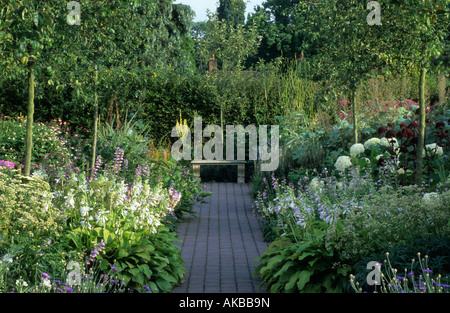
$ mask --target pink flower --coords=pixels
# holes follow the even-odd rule
[[[15,167],[15,163],[10,161],[2,160],[0,160],[0,167],[4,167],[13,168]]]

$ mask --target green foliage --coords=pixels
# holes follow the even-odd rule
[[[62,128],[55,123],[44,124],[42,123],[35,123],[33,126],[34,130],[33,135],[33,145],[32,162],[35,166],[47,158],[51,158],[53,155],[57,154],[61,156],[60,160],[64,165],[64,160],[67,159],[70,153],[66,147],[64,138],[65,134]],[[24,156],[23,152],[25,148],[26,126],[26,120],[20,118],[16,119],[8,119],[0,120],[0,140],[1,144],[0,149],[0,159],[2,159],[24,164]]]
[[[69,236],[76,245],[85,249],[92,249],[94,245],[98,243],[105,238],[106,249],[101,259],[99,268],[103,272],[108,271],[113,265],[117,270],[117,275],[124,283],[127,288],[137,291],[142,290],[148,285],[153,293],[164,292],[170,292],[174,286],[182,281],[185,271],[179,248],[173,243],[179,240],[174,232],[169,231],[164,227],[160,227],[157,233],[151,234],[146,234],[130,231],[121,232],[117,234],[109,231],[105,228],[96,228],[92,230],[77,228]]]
[[[406,187],[396,190],[386,187],[380,193],[372,194],[369,198],[364,200],[364,212],[355,210],[348,213],[341,227],[333,226],[328,230],[327,239],[336,243],[336,248],[340,250],[342,259],[346,260],[357,259],[369,253],[386,249],[394,242],[398,244],[404,244],[413,238],[425,238],[433,236],[447,237],[450,231],[448,223],[450,218],[448,210],[449,193],[442,193],[442,201],[432,205],[425,201],[417,188],[411,187]]]
[[[208,20],[205,25],[206,31],[197,38],[194,38],[197,46],[198,64],[205,65],[213,53],[219,62],[219,69],[226,71],[237,71],[242,70],[244,61],[251,55],[255,53],[260,41],[260,38],[257,32],[256,25],[233,24],[235,23],[226,19],[222,20],[216,15],[210,15]]]
[[[51,201],[52,196],[50,190],[49,184],[38,177],[29,177],[18,174],[16,170],[8,173],[0,169],[0,200],[2,204],[0,208],[0,235],[6,238],[22,235],[30,236],[32,238],[42,238],[53,233],[57,234],[62,231],[61,223],[64,217],[61,212],[52,206]]]
[[[8,292],[15,291],[20,292],[17,281],[26,282],[27,286],[26,290],[22,290],[22,292],[32,292],[32,288],[42,285],[41,272],[48,273],[54,280],[58,279],[65,283],[68,270],[67,266],[69,262],[83,263],[83,256],[79,251],[73,250],[68,239],[60,234],[48,234],[48,237],[25,236],[21,233],[20,235],[12,236],[0,242],[0,254],[1,258],[0,267],[0,281],[4,280],[0,287],[0,292]],[[46,292],[45,289],[40,292]]]
[[[342,292],[350,267],[337,263],[339,259],[336,252],[326,244],[325,237],[325,232],[319,226],[305,236],[305,240],[298,242],[291,242],[284,239],[274,240],[262,256],[256,259],[261,262],[255,270],[255,274],[259,276],[263,281],[268,291],[273,293],[282,292],[290,293],[297,292],[313,293],[328,292]]]
[[[245,11],[246,5],[243,0],[219,0],[219,4],[217,8],[217,16],[219,20],[225,20],[229,22],[233,25],[244,24],[245,18]]]
[[[305,21],[306,14],[302,14],[298,11],[299,1],[287,0],[267,0],[262,3],[261,6],[257,5],[255,9],[255,13],[250,15],[247,21],[248,24],[255,23],[258,28],[258,32],[262,37],[261,44],[256,55],[251,56],[248,61],[251,63],[255,63],[260,59],[270,62],[281,56],[291,59],[300,58],[302,54],[302,48],[306,53],[307,56],[314,53],[313,49],[305,51],[303,45],[304,38],[309,35],[301,28]]]
[[[175,233],[161,228],[158,233],[153,235],[148,238],[142,238],[137,242],[133,243],[122,241],[114,252],[110,252],[111,257],[106,257],[102,263],[102,269],[107,269],[110,265],[114,264],[118,270],[118,274],[124,281],[129,288],[136,290],[142,289],[146,284],[154,293],[163,292],[170,292],[174,286],[180,283],[183,279],[185,271],[183,266],[184,262],[181,257],[181,254],[178,248],[174,243],[178,240]]]

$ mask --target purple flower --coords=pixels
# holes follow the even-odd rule
[[[74,291],[73,290],[71,287],[66,287],[66,291],[70,293]]]
[[[42,273],[42,277],[43,281],[45,279],[50,279],[50,277],[47,273],[43,272]]]
[[[111,270],[115,272],[118,272],[118,269],[113,265],[111,265]]]
[[[144,289],[151,292],[151,290],[149,286],[147,285],[146,284],[144,288],[146,288]]]
[[[419,287],[419,290],[423,291],[427,288],[423,285],[421,284],[415,284],[416,287]]]

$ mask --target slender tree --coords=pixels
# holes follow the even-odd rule
[[[448,46],[450,23],[450,4],[448,0],[423,0],[391,1],[379,1],[382,12],[382,27],[372,31],[371,35],[379,41],[378,49],[374,51],[380,59],[384,60],[386,69],[395,71],[410,70],[415,70],[419,72],[418,88],[419,92],[419,135],[416,153],[416,170],[415,183],[420,186],[423,179],[423,159],[422,152],[425,146],[426,116],[427,99],[425,98],[426,78],[429,73],[437,73],[441,71],[448,71]]]
[[[298,14],[307,15],[302,31],[310,33],[301,46],[306,50],[317,49],[317,54],[313,57],[315,76],[319,79],[326,79],[331,89],[341,89],[349,94],[352,109],[354,136],[354,142],[358,143],[359,139],[358,132],[358,113],[355,93],[356,94],[358,86],[384,66],[384,62],[377,57],[373,50],[376,46],[376,39],[366,35],[371,27],[381,27],[368,25],[366,18],[368,12],[364,3],[358,0],[325,0],[318,3],[313,3],[304,0],[297,8]]]
[[[55,11],[45,10],[45,6],[41,2],[22,0],[9,0],[0,10],[0,50],[0,73],[6,77],[13,78],[17,76],[19,72],[26,72],[28,83],[28,96],[27,117],[26,136],[25,140],[26,144],[24,158],[24,174],[29,176],[31,167],[32,153],[33,122],[34,118],[35,78],[36,70],[42,67],[41,57],[45,47],[49,47],[52,45],[56,21],[60,11],[56,10]],[[50,0],[45,5],[53,6],[57,6],[56,1]]]

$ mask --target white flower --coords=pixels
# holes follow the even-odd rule
[[[16,284],[17,286],[21,286],[28,287],[28,283],[26,281],[16,280]]]
[[[371,147],[376,145],[380,143],[380,139],[375,137],[370,139],[369,139],[364,143],[364,147],[367,149],[370,149]]]
[[[86,216],[91,209],[91,208],[87,206],[84,206],[80,208],[80,212],[81,216],[84,216],[82,217]]]
[[[13,259],[8,255],[10,254],[5,254],[2,259],[1,261],[0,259],[0,264],[4,262],[6,262],[13,263]]]
[[[340,156],[337,160],[335,164],[336,169],[340,171],[346,171],[344,170],[351,166],[352,166],[352,164],[350,158],[351,157],[345,156]]]
[[[59,190],[57,190],[53,192],[54,197],[58,197],[56,198],[61,197],[63,196],[63,192]]]
[[[45,287],[49,288],[51,287],[51,283],[49,279],[44,279],[42,283]]]
[[[322,181],[318,178],[316,177],[312,179],[309,185],[310,189],[311,190],[315,190],[319,188],[323,187],[324,183],[324,181]]]
[[[383,146],[390,148],[393,147],[395,149],[399,148],[398,147],[398,143],[396,138],[390,138],[388,139],[384,137],[381,139],[380,140],[380,145]]]
[[[404,172],[406,171],[402,168],[399,168],[397,172],[399,175],[406,173]]]
[[[440,200],[439,195],[435,192],[430,192],[432,193],[427,193],[423,196],[422,200],[424,204],[430,206],[430,205],[434,205],[439,204]]]
[[[426,148],[427,152],[432,154],[433,155],[437,155],[441,156],[443,155],[443,151],[442,147],[441,147],[435,143],[433,143],[425,146],[425,148],[422,153],[422,155],[424,158],[426,154],[425,151]]]
[[[65,206],[69,206],[73,208],[75,204],[74,195],[71,193],[68,194],[68,195],[64,197],[66,200],[65,204],[67,205]]]
[[[364,153],[365,149],[363,144],[358,143],[353,145],[352,145],[350,149],[350,155],[353,157],[355,157],[362,153]]]

